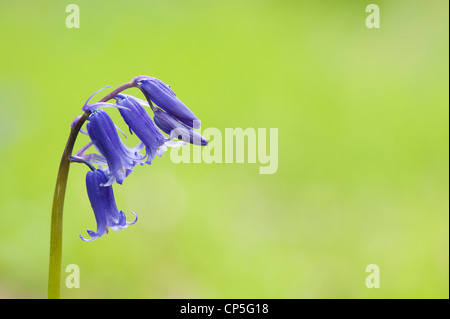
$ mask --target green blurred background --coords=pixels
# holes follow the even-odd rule
[[[0,1],[0,27],[2,46],[0,57],[0,153],[1,159],[0,298],[46,298],[51,204],[59,161],[69,132],[69,126],[89,94],[106,85],[118,86],[141,74],[154,76],[166,81],[202,121],[202,128],[279,128],[278,171],[272,175],[259,175],[259,164],[173,164],[168,153],[150,166],[138,167],[122,186],[114,186],[117,204],[131,218],[130,211],[138,212],[139,222],[125,230],[114,232],[88,244],[77,237],[96,226],[85,188],[85,165],[71,165],[65,206],[63,245],[63,271],[69,263],[80,266],[80,289],[67,289],[64,284],[67,273],[62,274],[62,298],[449,298],[448,124],[448,1],[379,1],[381,29],[368,29],[365,25],[367,1],[105,1]],[[66,29],[66,5],[76,3],[80,9],[80,29]],[[380,289],[368,289],[365,285],[367,264],[380,266]],[[80,135],[75,149],[87,144],[87,137]],[[117,110],[106,110],[117,119]]]

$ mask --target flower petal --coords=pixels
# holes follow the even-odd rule
[[[191,128],[180,122],[175,118],[168,113],[163,111],[159,109],[154,109],[154,115],[155,113],[154,120],[155,124],[163,131],[167,134],[169,134],[171,140],[175,138],[189,143],[203,146],[208,144],[208,141],[202,136]]]
[[[131,96],[117,95],[116,97],[117,104],[127,108],[127,112],[121,110],[118,110],[129,127],[145,146],[147,155],[148,157],[145,163],[149,164],[153,159],[157,149],[161,147],[168,140],[155,125],[152,119],[142,105]]]
[[[193,112],[178,98],[169,85],[156,78],[140,76],[142,77],[138,77],[140,81],[139,87],[146,97],[149,102],[151,101],[171,115],[188,126],[196,129],[200,128],[200,122]]]
[[[117,183],[121,184],[127,175],[125,172],[130,172],[130,169],[140,163],[145,157],[137,152],[136,150],[128,148],[122,141],[119,136],[115,125],[112,120],[106,112],[102,110],[97,110],[88,117],[89,121],[87,124],[87,129],[92,142],[101,155],[106,159],[109,170],[109,177],[114,176]],[[110,183],[112,180],[110,177]]]
[[[170,140],[166,142],[165,141],[165,145],[169,147],[180,147],[187,144],[187,142],[183,141],[176,141]]]
[[[89,171],[86,176],[86,186],[88,195],[95,217],[97,224],[97,232],[88,229],[87,232],[91,239],[87,239],[80,235],[80,238],[85,241],[92,241],[102,236],[108,232],[108,228],[115,230],[119,230],[128,227],[129,223],[127,223],[126,218],[123,211],[118,212],[114,197],[113,188],[110,186],[103,186],[108,179],[108,176],[101,170],[97,170],[93,171]]]
[[[106,102],[97,102],[95,103],[89,104],[83,107],[83,111],[88,111],[92,112],[101,108],[106,107],[111,107],[119,109],[123,108],[122,107],[115,104],[110,103]]]

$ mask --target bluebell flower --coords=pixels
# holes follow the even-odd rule
[[[152,102],[180,121],[188,126],[196,129],[200,128],[200,122],[193,112],[180,100],[169,86],[157,78],[146,76],[140,76],[135,78],[135,83],[137,83],[149,102]]]
[[[128,125],[131,133],[134,133],[142,142],[146,149],[146,154],[148,157],[145,163],[150,164],[156,155],[161,156],[168,148],[164,145],[169,139],[163,135],[153,122],[153,120],[140,103],[130,96],[126,95],[118,94],[115,97],[117,104],[122,107],[118,109],[124,120]]]
[[[154,112],[154,121],[157,126],[164,132],[169,135],[171,139],[176,138],[180,140],[194,144],[203,146],[208,144],[208,141],[202,136],[191,128],[180,122],[169,114],[155,107]]]
[[[133,167],[140,163],[145,157],[137,152],[142,148],[139,147],[132,149],[128,147],[123,143],[118,134],[115,126],[112,120],[106,112],[102,110],[96,110],[88,117],[87,131],[92,143],[102,156],[108,165],[107,174],[109,176],[109,180],[105,183],[105,187],[111,185],[115,182],[122,184],[125,178],[133,171]]]
[[[126,228],[137,221],[137,215],[133,212],[136,218],[133,222],[127,222],[126,217],[123,211],[119,212],[116,205],[112,186],[100,186],[108,182],[108,176],[102,170],[96,170],[92,171],[89,171],[86,176],[86,183],[87,191],[91,206],[94,212],[97,225],[97,231],[87,230],[88,235],[92,238],[86,240],[81,234],[80,237],[83,241],[92,241],[102,236],[106,233],[108,233],[108,227],[116,231]]]

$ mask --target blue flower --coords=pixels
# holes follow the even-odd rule
[[[122,107],[118,109],[124,120],[128,125],[131,133],[135,133],[137,137],[141,140],[146,149],[146,154],[148,157],[146,161],[147,165],[151,163],[157,153],[160,157],[167,149],[165,144],[169,139],[162,134],[153,122],[153,121],[142,105],[132,97],[127,95],[117,94],[115,97],[117,104]]]
[[[180,140],[194,144],[203,146],[208,144],[208,141],[202,136],[191,128],[180,122],[169,114],[155,107],[154,112],[154,121],[157,126],[164,132],[169,135],[171,139],[176,138]]]
[[[119,212],[116,205],[112,186],[100,186],[108,181],[108,177],[102,170],[96,170],[92,171],[89,171],[86,176],[86,183],[87,191],[91,206],[94,212],[97,225],[97,232],[88,229],[87,232],[91,238],[86,240],[81,234],[80,237],[83,241],[92,241],[102,236],[106,233],[108,233],[108,227],[116,231],[126,228],[137,221],[137,215],[133,212],[136,218],[133,222],[127,222],[125,214],[121,211]]]
[[[155,77],[141,76],[135,78],[135,83],[137,83],[149,102],[152,102],[180,121],[188,126],[196,129],[200,128],[200,122],[194,114],[176,95],[170,88],[171,87]]]
[[[125,178],[133,171],[133,167],[140,163],[145,157],[137,152],[141,149],[140,148],[130,149],[123,143],[118,134],[115,126],[112,120],[106,112],[102,110],[96,110],[88,117],[87,130],[88,134],[93,144],[103,157],[108,166],[107,173],[110,179],[106,182],[105,186],[111,185],[115,182],[122,184]]]

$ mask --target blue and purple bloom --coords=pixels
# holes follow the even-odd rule
[[[155,107],[154,112],[154,121],[157,126],[164,132],[170,136],[170,139],[176,138],[183,141],[198,145],[204,146],[208,144],[208,141],[202,136],[191,128],[180,122],[175,118],[169,114]]]
[[[196,129],[200,128],[200,122],[193,112],[180,100],[169,86],[157,78],[146,76],[140,76],[135,78],[135,83],[140,83],[139,87],[146,97],[149,103],[153,102],[159,107],[188,126]]]
[[[97,225],[97,231],[87,230],[88,235],[92,238],[86,240],[81,234],[80,237],[83,241],[92,241],[108,233],[108,227],[115,231],[126,228],[130,225],[134,224],[137,220],[137,215],[133,212],[136,218],[133,222],[127,222],[125,214],[121,211],[119,212],[116,205],[112,186],[102,186],[108,181],[108,177],[102,170],[96,170],[92,171],[89,171],[86,176],[86,183],[87,191],[91,206],[94,212]]]
[[[86,176],[86,184],[88,195],[97,223],[97,231],[87,230],[91,239],[86,239],[79,235],[83,241],[92,241],[108,233],[109,228],[117,231],[135,223],[137,219],[132,222],[127,222],[125,214],[117,209],[112,186],[116,182],[121,185],[124,180],[134,169],[137,165],[151,164],[156,155],[161,156],[167,150],[167,146],[175,147],[183,145],[187,142],[198,145],[207,145],[208,141],[193,129],[200,128],[200,122],[197,118],[176,96],[169,86],[156,78],[145,76],[139,76],[134,79],[131,85],[140,89],[146,97],[147,101],[122,93],[115,94],[116,104],[104,102],[89,103],[92,97],[101,90],[97,91],[87,100],[82,109],[87,117],[86,132],[80,128],[80,132],[88,135],[91,141],[69,159],[73,162],[79,162],[88,165],[91,170]],[[132,134],[136,135],[141,141],[135,148],[130,148],[123,143],[117,132],[118,128],[106,112],[100,109],[104,107],[113,107],[117,108]],[[95,147],[100,154],[84,154],[91,146]],[[154,121],[148,113],[143,106],[150,106],[154,113]],[[72,128],[76,125],[82,116],[78,116],[72,123]],[[139,153],[145,148],[146,155]],[[169,134],[169,139],[162,133]],[[109,100],[107,95],[103,100]],[[176,138],[181,141],[171,141]],[[97,168],[92,164],[99,164]]]
[[[105,187],[111,185],[115,182],[122,184],[125,178],[133,171],[133,167],[140,163],[143,160],[144,156],[138,153],[139,148],[131,149],[129,148],[123,143],[118,134],[115,126],[112,120],[106,112],[102,110],[96,110],[88,117],[87,130],[88,134],[94,146],[104,158],[108,165],[108,172],[109,180],[105,183]]]
[[[120,113],[127,124],[131,133],[135,133],[137,137],[141,140],[146,149],[146,154],[148,157],[145,163],[150,164],[157,153],[160,158],[167,149],[165,145],[164,145],[169,139],[164,136],[155,125],[153,121],[142,105],[130,96],[118,94],[115,97],[117,104],[122,107],[119,109]]]

